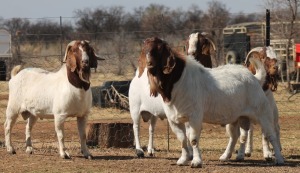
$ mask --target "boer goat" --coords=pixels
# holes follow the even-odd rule
[[[264,92],[261,87],[260,83],[252,73],[242,65],[227,65],[212,69],[204,68],[202,64],[197,63],[193,57],[189,56],[183,56],[171,49],[166,42],[157,37],[145,39],[143,47],[146,53],[148,74],[150,86],[150,94],[153,96],[161,95],[163,102],[163,108],[173,132],[174,132],[181,143],[182,148],[182,152],[181,156],[177,162],[177,165],[186,165],[190,156],[187,145],[187,139],[189,140],[193,149],[193,158],[191,163],[191,167],[202,167],[202,161],[199,146],[199,142],[202,125],[202,122],[224,125],[234,123],[240,118],[248,118],[252,121],[258,122],[262,127],[264,136],[267,137],[273,146],[276,159],[276,164],[284,164],[284,159],[281,153],[273,124],[274,119],[270,105]],[[190,125],[188,139],[186,136],[184,123]]]
[[[89,151],[86,144],[86,134],[85,132],[88,115],[92,106],[92,95],[90,87],[90,80],[91,68],[96,68],[98,59],[102,59],[95,55],[94,50],[87,41],[72,41],[67,46],[63,64],[59,71],[53,73],[39,68],[27,68],[20,71],[20,65],[13,68],[11,75],[11,79],[9,82],[9,98],[6,112],[5,131],[5,139],[7,151],[12,154],[16,153],[11,140],[11,132],[19,114],[21,114],[24,120],[28,120],[26,127],[26,152],[32,154],[33,150],[31,139],[31,131],[38,118],[54,118],[55,130],[57,135],[59,146],[59,153],[61,157],[66,159],[71,157],[66,150],[64,143],[64,123],[67,117],[77,117],[77,123],[81,146],[81,150],[85,158],[92,159],[92,156]]]
[[[191,55],[195,57],[195,59],[205,66],[205,67],[212,68],[211,52],[217,51],[213,42],[213,41],[205,36],[207,34],[202,33],[200,34],[197,32],[189,35],[189,38],[186,44],[186,51],[187,55]]]
[[[129,99],[130,111],[131,117],[133,121],[133,128],[135,140],[136,149],[136,153],[138,157],[144,157],[144,153],[141,147],[140,140],[139,141],[140,118],[142,117],[143,121],[147,123],[150,119],[149,130],[149,138],[147,150],[149,155],[152,156],[154,155],[154,146],[153,137],[156,123],[158,118],[162,119],[166,118],[165,112],[164,112],[161,101],[161,97],[151,97],[150,94],[149,85],[146,66],[146,55],[143,49],[138,60],[139,66],[134,77],[132,80],[129,90]],[[199,52],[197,48],[193,48],[193,45],[189,46],[190,49],[196,49],[198,53],[194,54],[197,58],[199,60],[210,58],[210,51],[207,50],[213,43],[205,40],[201,37],[201,44],[202,49]],[[204,52],[199,53],[202,50]],[[198,44],[199,48],[200,43]],[[190,35],[190,39],[192,38]]]
[[[272,47],[256,47],[249,52],[246,58],[245,62],[245,66],[254,74],[256,73],[254,66],[250,63],[250,59],[255,58],[263,63],[266,71],[266,78],[263,84],[263,89],[269,101],[270,106],[273,111],[274,123],[275,130],[277,137],[278,142],[281,149],[280,136],[280,129],[278,121],[279,115],[275,100],[272,91],[277,91],[278,68],[277,61],[277,57],[275,52]],[[233,149],[237,140],[239,131],[239,126],[246,124],[247,128],[241,127],[240,146],[236,159],[237,161],[244,160],[245,155],[246,156],[250,157],[252,152],[253,144],[253,125],[246,121],[238,123],[227,125],[226,129],[229,134],[229,128],[233,129],[236,134],[232,134],[226,150],[220,158],[221,161],[226,161],[231,157]],[[264,158],[267,160],[271,160],[273,155],[267,140],[263,137],[262,141],[263,147]]]

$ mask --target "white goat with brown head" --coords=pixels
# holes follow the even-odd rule
[[[245,65],[253,74],[257,73],[255,69],[254,64],[250,63],[250,59],[256,59],[264,64],[264,66],[266,73],[265,81],[266,82],[262,83],[263,89],[268,99],[271,108],[273,112],[273,119],[274,117],[273,126],[274,126],[278,142],[281,148],[280,136],[279,115],[278,109],[272,92],[277,90],[278,70],[278,60],[276,53],[272,47],[268,46],[269,47],[257,47],[252,49],[248,54],[245,61]],[[235,129],[235,131],[238,131],[240,126],[240,147],[237,154],[236,159],[238,161],[244,160],[245,155],[246,156],[250,157],[252,152],[253,144],[253,125],[248,121],[243,120],[243,122],[236,123],[232,124],[228,124],[226,127],[227,132],[229,133],[229,129]],[[230,139],[226,150],[220,158],[221,162],[230,159],[231,155],[230,148],[234,148],[238,135],[235,135],[234,138]],[[271,160],[273,156],[269,143],[265,138],[262,139],[263,149],[263,155],[266,160]]]
[[[240,65],[227,65],[216,68],[210,69],[205,68],[194,60],[192,56],[183,56],[171,49],[167,42],[155,37],[146,39],[143,46],[146,55],[148,74],[150,86],[150,94],[154,96],[161,95],[163,102],[163,108],[169,122],[170,126],[180,142],[182,150],[181,156],[177,162],[177,165],[183,165],[187,164],[190,156],[187,145],[188,140],[193,148],[193,158],[191,164],[192,167],[202,167],[202,160],[199,145],[200,136],[203,122],[222,125],[234,123],[240,118],[247,118],[260,124],[263,131],[263,135],[272,143],[274,150],[276,159],[275,164],[284,164],[284,159],[281,153],[274,126],[273,125],[274,118],[267,98],[261,87],[259,80],[244,67]],[[185,123],[190,126],[188,137],[185,133]],[[264,71],[262,64],[262,70]]]
[[[85,129],[88,115],[92,106],[92,95],[90,87],[90,68],[97,68],[97,60],[101,59],[95,55],[94,50],[87,41],[72,41],[67,45],[64,61],[65,63],[58,72],[51,72],[38,68],[27,68],[20,71],[20,65],[13,68],[11,75],[11,79],[9,82],[9,98],[6,112],[5,131],[5,139],[7,151],[12,154],[16,153],[11,141],[11,133],[13,125],[14,125],[19,114],[21,114],[24,120],[28,120],[26,127],[26,152],[31,154],[33,151],[31,139],[31,131],[38,118],[54,118],[55,128],[59,144],[59,149],[60,157],[65,158],[70,158],[69,154],[66,150],[64,143],[64,123],[67,117],[77,117],[77,123],[81,145],[81,151],[85,157],[91,159],[92,157],[86,145],[86,138]]]
[[[198,32],[190,34],[186,44],[186,54],[194,56],[195,59],[202,64],[203,64],[204,67],[212,68],[212,64],[211,53],[216,51],[215,45],[214,44],[212,40],[207,37],[205,33],[199,33]]]

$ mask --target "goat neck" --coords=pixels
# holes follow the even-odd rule
[[[81,80],[77,71],[73,72],[67,67],[67,73],[68,81],[75,87],[81,89],[88,90],[90,86],[90,83]]]

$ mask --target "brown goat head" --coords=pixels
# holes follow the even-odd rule
[[[69,80],[75,87],[88,89],[90,82],[90,68],[97,68],[98,63],[97,60],[103,60],[103,59],[97,56],[94,51],[94,48],[90,46],[89,42],[84,40],[82,41],[78,40],[74,40],[68,44],[66,49],[65,56],[63,61],[67,63],[66,64],[68,74],[68,78]]]
[[[160,93],[164,101],[168,102],[171,98],[171,92],[174,84],[180,77],[183,70],[185,60],[183,55],[174,50],[172,50],[166,42],[156,37],[147,38],[144,42],[143,49],[146,59],[146,63],[148,70],[148,75],[150,86],[150,95],[156,96]],[[161,83],[160,81],[165,81],[165,83]]]
[[[188,39],[186,43],[186,51],[187,55],[191,55],[195,57],[194,58],[206,67],[212,68],[211,52],[213,52],[215,51],[215,47],[213,41],[205,36],[207,35],[205,34],[201,34],[197,32],[198,33],[194,33],[190,34]]]

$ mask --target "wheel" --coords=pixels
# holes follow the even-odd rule
[[[236,62],[237,56],[235,52],[236,51],[228,51],[225,58],[226,60],[226,64],[235,64]]]

